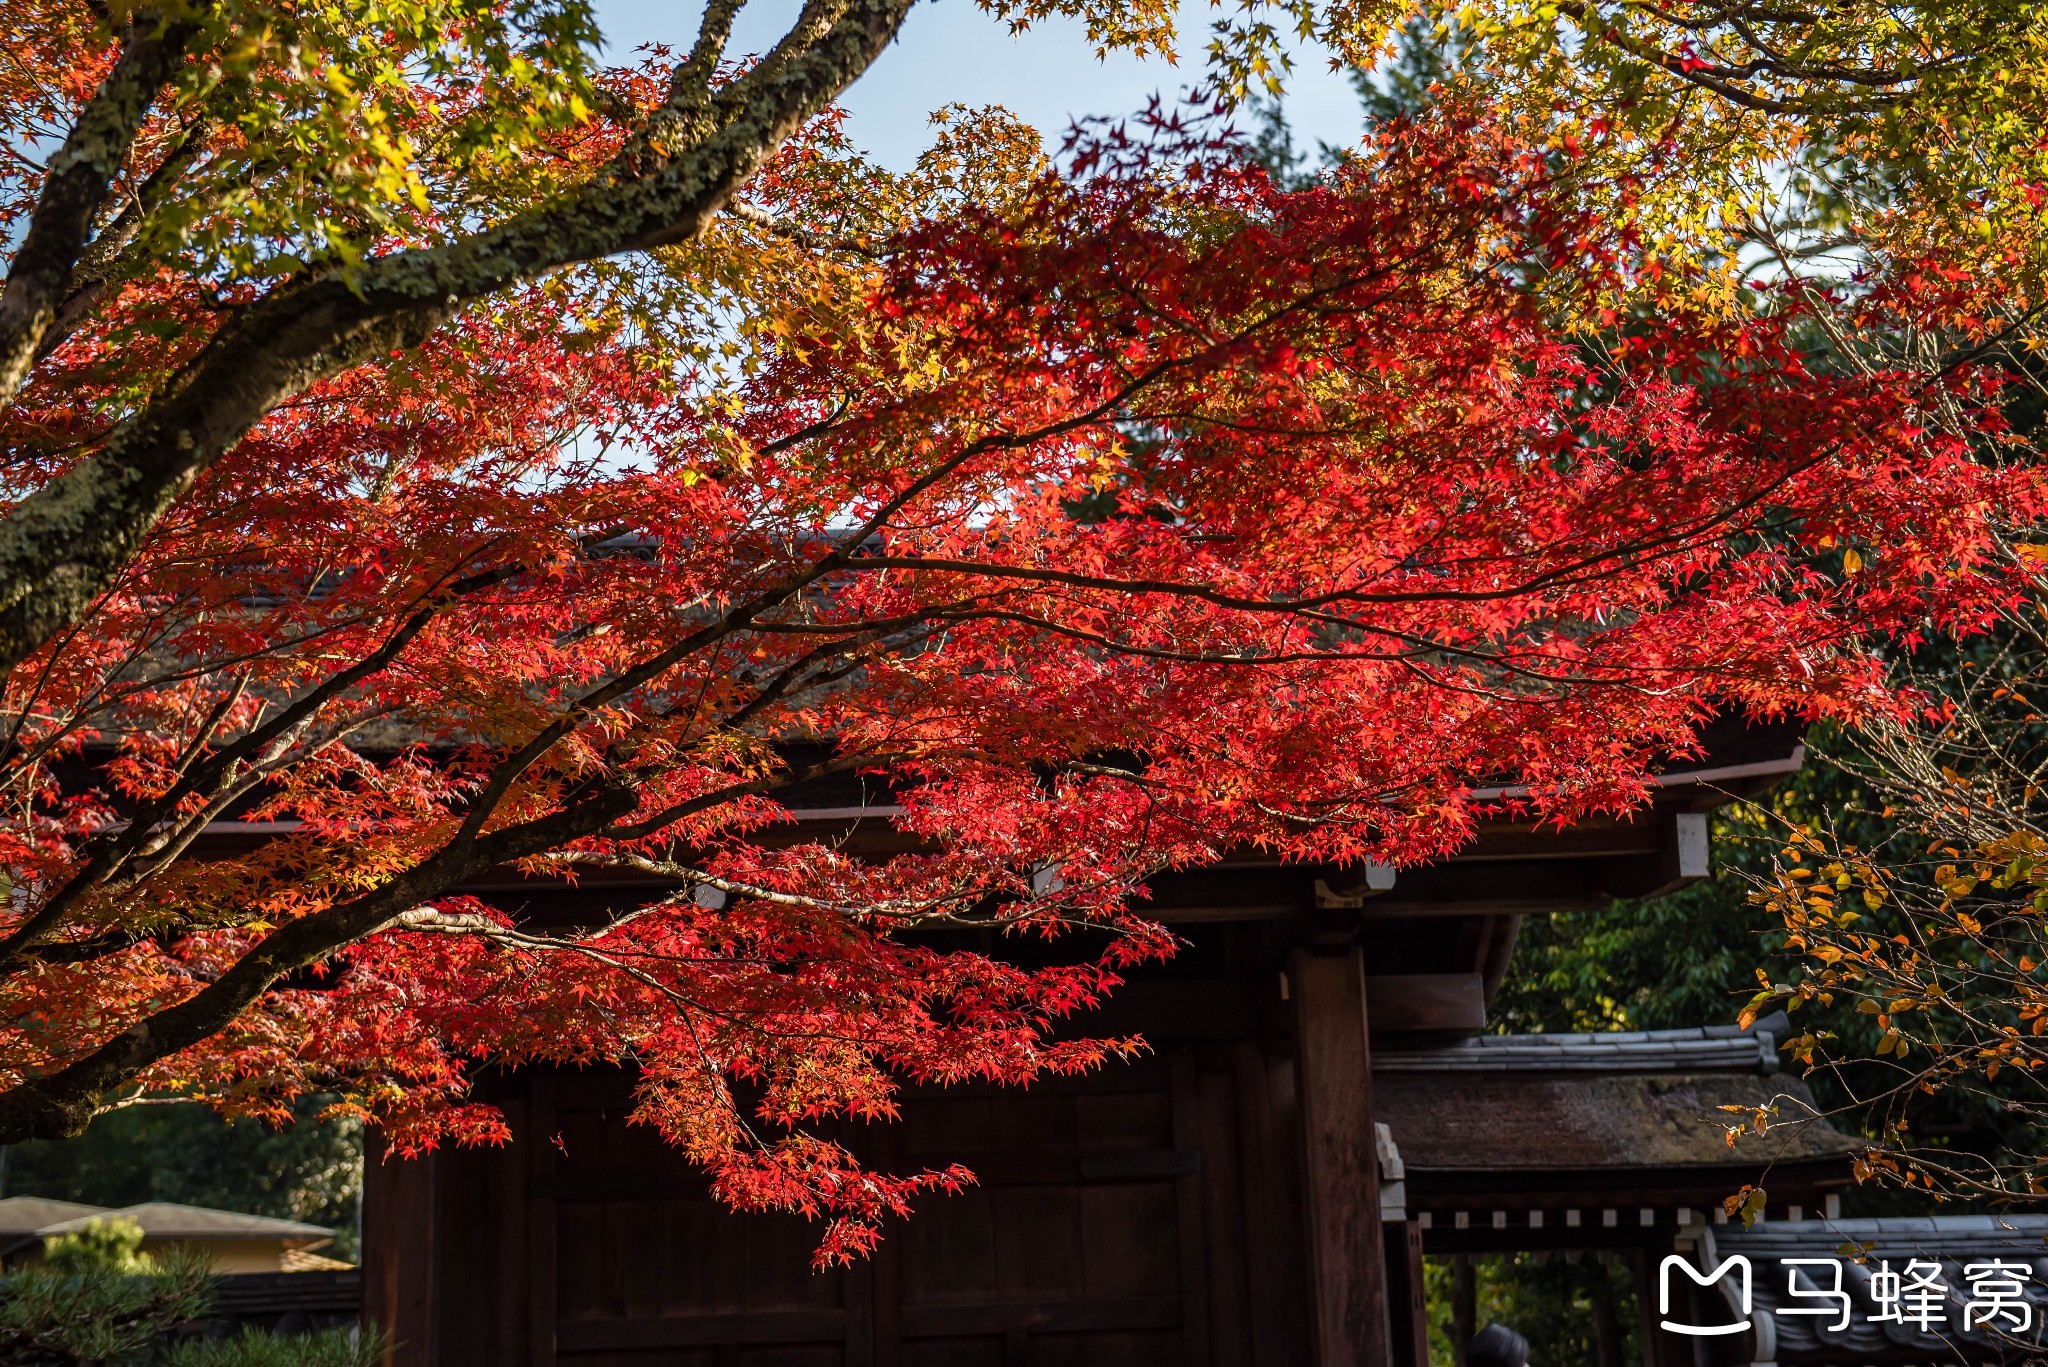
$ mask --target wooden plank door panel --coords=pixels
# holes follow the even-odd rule
[[[909,1222],[892,1222],[880,1255],[852,1271],[812,1272],[809,1259],[821,1229],[795,1216],[736,1214],[711,1198],[701,1174],[649,1129],[624,1125],[625,1088],[597,1075],[528,1073],[513,1104],[517,1142],[505,1151],[462,1156],[461,1219],[478,1230],[466,1263],[513,1292],[446,1308],[471,1328],[448,1335],[474,1351],[449,1358],[555,1367],[1055,1367],[1241,1367],[1257,1357],[1249,1215],[1264,1199],[1247,1186],[1245,1075],[1265,1086],[1268,1066],[1217,1054],[1206,1066],[1190,1054],[1024,1091],[966,1089],[906,1096],[901,1124],[854,1130],[847,1140],[877,1167],[899,1172],[956,1160],[975,1170],[981,1183],[958,1194],[926,1196]]]

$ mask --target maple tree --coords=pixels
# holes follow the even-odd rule
[[[12,887],[0,943],[0,1141],[73,1134],[102,1108],[171,1093],[262,1116],[326,1091],[403,1149],[503,1137],[502,1119],[464,1096],[472,1063],[633,1061],[641,1118],[700,1159],[727,1200],[828,1216],[823,1258],[865,1248],[880,1216],[964,1173],[866,1174],[811,1122],[888,1116],[899,1079],[1013,1081],[1090,1066],[1137,1042],[1065,1038],[1058,1024],[1173,941],[1142,914],[1146,878],[1251,846],[1297,861],[1424,860],[1453,850],[1488,810],[1561,820],[1642,800],[1648,775],[1722,708],[1850,716],[1897,705],[1873,645],[1894,634],[1969,629],[2023,592],[2034,571],[2005,544],[2039,509],[2032,467],[2002,459],[1994,380],[1974,368],[1811,365],[1797,297],[1770,317],[1696,307],[1684,268],[1647,256],[1573,166],[1469,111],[1385,129],[1343,169],[1308,187],[1277,187],[1211,119],[1165,111],[1080,133],[1057,168],[1000,112],[954,113],[917,169],[892,177],[851,153],[829,101],[892,33],[903,5],[817,2],[758,64],[719,62],[735,5],[714,4],[689,55],[598,71],[573,10],[329,13],[299,34],[242,11],[20,12],[14,147],[62,126],[47,162],[16,156],[2,212],[19,234],[0,317],[8,512],[0,527],[0,658],[7,672],[0,850]],[[675,891],[576,930],[536,928],[464,886],[495,870],[560,882],[610,867],[662,876]],[[844,774],[886,795],[903,851],[862,856],[787,825],[808,787]],[[1924,261],[1840,302],[1842,310],[1971,316],[1974,287]],[[1032,970],[918,935],[951,924],[1069,939],[1067,962]],[[208,843],[220,821],[272,823],[255,849]],[[1148,41],[1117,6],[1102,7],[1101,42]],[[349,156],[308,159],[334,133]]]

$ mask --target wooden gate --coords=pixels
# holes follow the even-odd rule
[[[959,1195],[925,1197],[912,1220],[892,1227],[877,1256],[849,1270],[811,1271],[818,1227],[795,1216],[736,1215],[712,1199],[699,1175],[649,1129],[624,1124],[628,1084],[621,1075],[535,1072],[514,1080],[501,1098],[518,1138],[504,1150],[456,1152],[375,1174],[369,1213],[384,1247],[416,1250],[384,1270],[407,1365],[558,1367],[1188,1367],[1306,1360],[1291,1069],[1244,1047],[1113,1066],[1091,1078],[1044,1083],[1025,1091],[965,1087],[907,1095],[900,1123],[863,1128],[847,1141],[871,1163],[894,1172],[962,1162],[979,1182]],[[431,1294],[400,1284],[422,1276]]]

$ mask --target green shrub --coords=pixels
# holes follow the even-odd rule
[[[223,1339],[191,1339],[166,1345],[153,1359],[154,1367],[371,1367],[381,1355],[381,1343],[375,1334],[342,1328],[301,1335],[277,1335],[249,1330],[236,1337]]]
[[[115,1216],[88,1219],[78,1232],[45,1238],[43,1264],[52,1271],[64,1275],[83,1275],[100,1270],[126,1275],[147,1273],[154,1267],[153,1261],[140,1251],[145,1232],[131,1221]]]
[[[211,1315],[217,1284],[207,1255],[180,1249],[149,1256],[142,1253],[143,1230],[119,1217],[89,1220],[75,1233],[46,1239],[43,1260],[22,1265],[0,1281],[0,1367],[370,1367],[382,1353],[378,1337],[347,1328],[297,1336],[247,1331],[231,1338],[205,1339],[179,1333]]]
[[[206,1318],[214,1302],[214,1283],[207,1259],[175,1251],[147,1261],[144,1271],[126,1270],[107,1261],[109,1246],[117,1256],[123,1243],[87,1240],[68,1249],[60,1263],[29,1264],[10,1273],[0,1287],[0,1363],[8,1367],[82,1367],[86,1364],[139,1363],[144,1352],[178,1327]]]

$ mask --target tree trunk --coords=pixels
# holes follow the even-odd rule
[[[1623,1367],[1623,1352],[1620,1326],[1611,1294],[1613,1281],[1606,1267],[1597,1265],[1595,1270],[1600,1274],[1593,1298],[1595,1351],[1598,1367]]]
[[[1452,1279],[1450,1337],[1456,1367],[1466,1367],[1470,1343],[1476,1332],[1476,1288],[1472,1254],[1458,1253],[1452,1259]]]

